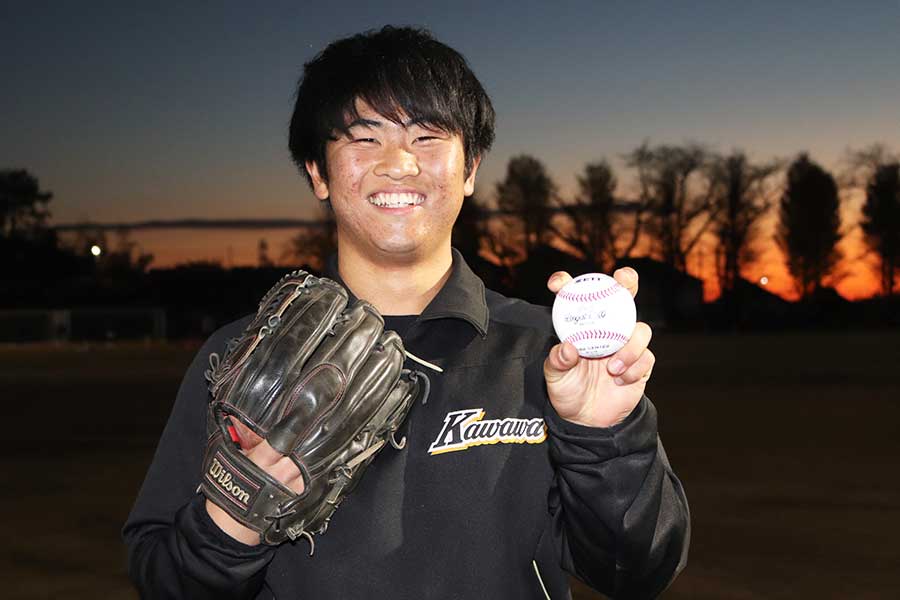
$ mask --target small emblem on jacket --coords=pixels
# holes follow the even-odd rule
[[[473,446],[501,443],[524,443],[537,444],[546,440],[546,426],[542,418],[523,419],[517,418],[490,419],[483,420],[485,413],[482,408],[475,408],[449,412],[445,417],[441,431],[428,449],[431,455],[468,449]]]

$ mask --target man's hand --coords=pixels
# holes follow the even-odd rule
[[[304,486],[303,478],[299,469],[290,458],[275,450],[271,445],[242,423],[236,419],[230,419],[241,445],[241,451],[256,464],[274,478],[298,494],[302,493]],[[212,519],[222,530],[233,538],[247,545],[254,546],[260,544],[260,534],[245,526],[233,518],[221,508],[207,499],[206,504],[206,509]]]
[[[648,347],[652,333],[651,329],[646,323],[638,322],[629,341],[613,355],[602,358],[583,358],[572,343],[560,343],[553,347],[544,363],[544,374],[550,401],[559,416],[574,423],[594,427],[609,427],[624,421],[641,399],[656,359]],[[627,267],[615,270],[613,277],[634,296],[638,289],[638,273],[633,269]],[[547,286],[555,294],[573,278],[567,272],[559,271],[550,276]]]

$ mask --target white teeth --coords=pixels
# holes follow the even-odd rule
[[[413,193],[379,193],[373,195],[368,198],[369,202],[380,207],[398,207],[414,205],[419,205],[424,201],[425,197],[419,194]]]

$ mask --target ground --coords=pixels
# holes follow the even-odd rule
[[[687,489],[694,530],[688,567],[662,598],[676,599],[900,598],[900,555],[895,544],[900,532],[900,481],[895,474],[900,453],[900,332],[743,335],[670,334],[658,331],[651,347],[660,358],[647,392],[659,408],[661,433],[671,462]],[[0,393],[6,413],[5,450],[0,460],[5,483],[0,510],[6,517],[6,540],[0,559],[5,598],[136,599],[124,571],[125,551],[118,534],[151,457],[183,371],[195,350],[195,344],[153,344],[103,346],[25,346],[0,348]],[[575,599],[601,598],[576,583]]]

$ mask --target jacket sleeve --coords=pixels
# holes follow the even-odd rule
[[[208,394],[204,375],[210,350],[224,348],[225,334],[216,334],[198,353],[182,381],[174,406],[136,501],[123,529],[123,536],[128,548],[128,571],[143,598],[217,598],[255,598],[262,588],[267,565],[275,551],[263,545],[253,547],[241,543],[222,532],[205,511],[205,498],[197,493],[206,435],[206,411]]]
[[[548,402],[546,412],[550,456],[556,470],[549,497],[553,537],[562,567],[592,587],[614,598],[653,598],[659,595],[684,567],[687,560],[690,532],[689,508],[681,483],[673,472],[657,432],[657,413],[653,405],[645,395],[624,422],[609,428],[593,428],[571,423],[558,416]]]

